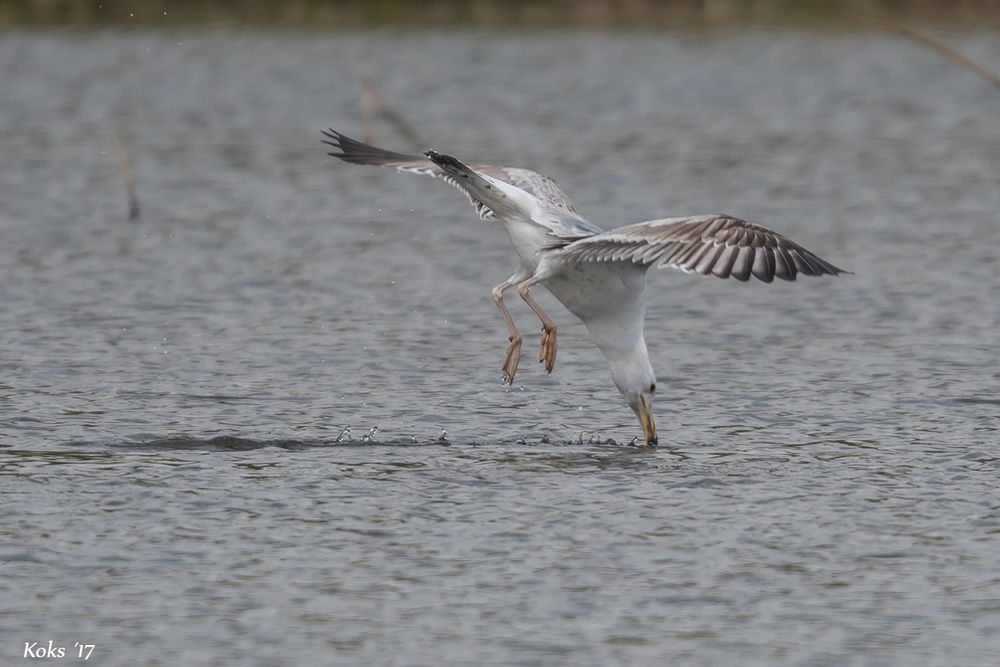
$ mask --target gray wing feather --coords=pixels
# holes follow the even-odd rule
[[[581,262],[598,261],[627,261],[648,266],[668,267],[701,274],[747,281],[752,276],[764,282],[771,282],[776,277],[786,280],[795,280],[798,274],[811,275],[836,275],[847,272],[833,265],[778,233],[764,227],[727,215],[706,215],[693,217],[656,220],[626,226],[578,239],[555,250],[561,257]]]
[[[329,155],[350,163],[388,167],[404,172],[434,177],[465,192],[483,220],[495,219],[494,212],[470,194],[451,176],[424,156],[400,153],[383,149],[358,141],[332,129],[321,132],[324,136],[323,142],[334,149]],[[567,195],[552,178],[528,169],[488,165],[469,165],[473,169],[526,191],[551,208],[571,216],[576,216],[576,211]]]
[[[472,165],[473,169],[504,181],[527,192],[537,198],[540,202],[549,207],[570,214],[577,214],[576,210],[566,193],[561,189],[555,180],[550,177],[528,169],[507,167],[497,167],[486,165]]]

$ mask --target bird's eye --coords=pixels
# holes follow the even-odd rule
[[[655,382],[649,386],[649,392],[651,393],[655,392],[656,388]]]

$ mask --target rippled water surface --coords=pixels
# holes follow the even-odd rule
[[[392,664],[991,665],[1000,653],[999,392],[1000,98],[986,81],[894,35],[797,33],[178,33],[7,33],[0,38],[0,494],[0,664],[19,664],[26,640],[58,645],[96,644],[91,664]],[[659,450],[629,446],[639,429],[581,326],[545,294],[539,298],[561,325],[557,371],[549,377],[533,362],[537,325],[523,304],[511,305],[526,334],[525,360],[512,390],[498,382],[506,334],[488,293],[514,266],[504,232],[477,220],[461,194],[417,177],[344,164],[325,157],[321,127],[359,134],[358,93],[366,78],[419,131],[420,144],[379,124],[377,141],[395,149],[439,148],[469,159],[535,167],[556,177],[588,217],[605,227],[669,215],[727,211],[773,227],[855,274],[835,279],[747,285],[668,272],[651,275],[647,337],[658,376]],[[1000,68],[1000,34],[952,34],[949,39],[974,59]],[[143,215],[128,222],[113,135],[128,147]]]

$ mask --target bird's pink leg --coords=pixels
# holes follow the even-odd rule
[[[508,329],[509,334],[508,338],[509,342],[502,365],[502,381],[508,384],[512,384],[519,363],[522,338],[503,300],[503,293],[515,284],[508,280],[498,285],[492,289],[492,294],[498,309]]]
[[[539,354],[539,361],[544,364],[547,372],[551,373],[554,367],[557,347],[556,325],[532,298],[529,293],[529,289],[539,281],[537,278],[530,278],[517,285],[519,295],[540,319],[542,323],[542,336]]]

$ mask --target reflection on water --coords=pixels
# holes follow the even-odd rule
[[[0,519],[0,653],[20,657],[24,640],[96,643],[100,664],[383,664],[403,657],[415,664],[992,664],[1000,650],[997,632],[998,434],[997,168],[1000,152],[996,92],[974,75],[892,35],[777,32],[657,34],[447,32],[330,34],[177,33],[7,34],[0,43],[5,98],[0,108],[0,332],[0,487],[7,509]],[[506,336],[488,289],[511,273],[511,254],[503,233],[475,219],[461,195],[415,177],[335,163],[324,155],[320,128],[358,129],[361,82],[370,81],[436,147],[468,158],[536,167],[557,177],[583,213],[604,226],[685,213],[728,212],[769,224],[856,274],[833,280],[753,287],[665,272],[650,276],[647,336],[658,378],[659,450],[630,446],[638,430],[581,326],[542,294],[560,324],[560,360],[553,376],[526,362],[513,389],[499,385]],[[141,221],[129,223],[113,135],[127,145],[143,207]],[[1000,63],[1000,38],[982,31],[962,37],[962,52],[983,63]],[[381,124],[376,139],[392,149],[420,150]]]

